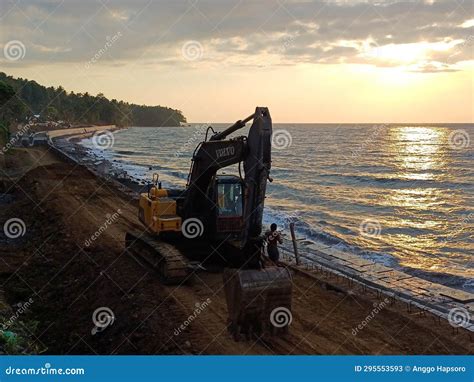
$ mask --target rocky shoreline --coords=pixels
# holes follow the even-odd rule
[[[112,162],[102,157],[97,156],[93,151],[84,146],[79,143],[82,139],[90,137],[93,133],[84,134],[69,136],[63,136],[52,139],[54,146],[71,157],[80,164],[88,168],[94,172],[99,176],[109,180],[113,180],[118,182],[138,195],[138,194],[147,190],[148,186],[142,181],[128,174],[126,171],[118,169]]]

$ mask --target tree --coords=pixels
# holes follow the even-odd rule
[[[16,116],[21,115],[22,111],[22,105],[15,96],[15,92],[12,86],[8,85],[4,81],[0,80],[0,147],[3,149],[10,138],[10,124],[15,120]]]
[[[47,115],[48,119],[52,120],[56,120],[58,116],[58,112],[56,108],[53,106],[48,106],[47,109]]]
[[[132,125],[137,126],[175,126],[187,121],[181,111],[161,106],[149,106],[132,104],[107,98],[101,93],[94,97],[88,93],[67,93],[61,86],[57,88],[51,87],[47,88],[35,82],[20,78],[13,78],[0,71],[0,82],[4,83],[3,97],[10,99],[18,101],[16,108],[8,108],[10,114],[9,118],[15,118],[20,121],[34,114],[40,114],[49,118],[66,120],[72,123],[111,124],[122,126]]]
[[[0,121],[8,128],[12,122],[16,121],[22,118],[24,111],[24,106],[20,100],[16,96],[14,88],[0,79]]]

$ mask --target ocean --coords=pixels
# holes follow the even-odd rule
[[[268,184],[264,224],[276,222],[283,231],[287,231],[290,221],[295,223],[298,237],[332,246],[437,283],[468,291],[474,292],[474,124],[360,124],[274,124],[272,176],[274,181]],[[113,132],[113,143],[99,149],[92,138],[82,140],[82,144],[141,182],[149,181],[153,173],[158,172],[165,186],[185,186],[193,149],[203,139],[206,125],[194,124],[185,127],[133,128]],[[230,124],[213,124],[214,130],[222,130]]]

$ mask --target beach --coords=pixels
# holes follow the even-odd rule
[[[3,220],[13,216],[23,219],[26,227],[26,233],[16,240],[3,240],[1,250],[5,265],[1,274],[5,299],[13,312],[18,302],[33,300],[25,317],[33,317],[39,324],[28,334],[35,349],[50,354],[346,354],[470,354],[474,349],[473,332],[461,327],[453,327],[448,320],[414,304],[408,304],[392,294],[370,288],[326,267],[293,267],[293,319],[287,336],[266,336],[249,341],[235,342],[226,329],[227,312],[220,270],[198,272],[192,283],[180,286],[162,286],[155,274],[136,263],[124,252],[124,238],[126,230],[142,228],[137,216],[137,192],[145,186],[117,171],[106,160],[95,161],[71,139],[56,142],[62,153],[48,145],[17,149],[7,156],[7,168],[16,168],[10,179],[4,179],[3,192],[12,196],[3,206],[0,213]],[[102,305],[114,310],[115,321],[101,333],[92,334],[91,314]],[[206,307],[196,315],[196,305],[206,301]],[[13,189],[9,186],[14,178],[19,180]]]

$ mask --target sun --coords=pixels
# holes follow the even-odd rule
[[[463,42],[463,40],[445,40],[447,41],[433,42],[429,42],[423,41],[414,43],[400,44],[390,44],[379,46],[370,41],[365,43],[366,50],[364,55],[373,59],[375,63],[380,62],[403,65],[410,64],[415,64],[431,60],[433,55],[440,52],[447,51],[459,44]]]

